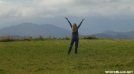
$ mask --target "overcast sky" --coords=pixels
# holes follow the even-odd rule
[[[53,24],[58,26],[65,27],[60,25],[68,22],[61,20],[61,18],[63,19],[66,15],[66,17],[70,18],[70,20],[74,22],[71,23],[78,22],[78,24],[81,20],[81,19],[85,18],[85,24],[84,22],[82,23],[86,26],[85,27],[83,26],[81,30],[83,29],[87,29],[87,24],[90,25],[89,32],[93,31],[95,33],[106,30],[125,31],[133,30],[134,28],[134,21],[133,23],[134,17],[134,0],[0,0],[0,28],[13,25],[14,24],[18,24],[15,22],[31,22],[39,24]],[[99,28],[95,31],[92,30],[94,30],[94,28]],[[123,29],[128,26],[125,30]],[[103,26],[98,26],[98,25],[102,25]],[[60,20],[60,22],[56,22],[59,21]],[[119,27],[121,28],[119,29],[118,29]],[[111,23],[114,22],[116,23]],[[121,25],[119,25],[120,23]],[[69,28],[68,26],[67,28]],[[111,27],[108,27],[109,26]],[[122,26],[122,29],[121,27]]]

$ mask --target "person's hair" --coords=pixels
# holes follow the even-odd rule
[[[75,22],[72,27],[72,32],[76,32],[77,30],[77,26]]]

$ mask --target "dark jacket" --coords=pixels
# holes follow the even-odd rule
[[[76,32],[72,32],[72,36],[79,36],[78,30],[82,23],[82,21],[81,21],[77,28],[77,31]],[[69,23],[71,28],[72,28],[72,25],[70,21],[68,20]]]

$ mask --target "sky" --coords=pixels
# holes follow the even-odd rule
[[[70,27],[68,26],[68,22],[63,18],[68,17],[71,22],[71,23],[75,23],[79,24],[82,19],[85,19],[80,29],[80,32],[84,34],[92,34],[102,32],[108,30],[118,31],[120,32],[133,31],[134,29],[134,21],[133,23],[134,17],[134,0],[0,0],[0,28],[2,28],[10,26],[15,25],[26,22],[40,24],[52,24],[66,29],[70,30]]]

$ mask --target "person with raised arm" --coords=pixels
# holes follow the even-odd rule
[[[79,40],[79,36],[78,38],[79,35],[78,30],[84,20],[83,18],[82,20],[78,26],[77,26],[75,22],[73,25],[72,25],[70,21],[69,22],[68,18],[65,17],[65,18],[68,22],[69,23],[72,30],[72,36],[70,45],[68,50],[68,54],[70,54],[72,47],[75,41],[75,54],[77,54],[78,46]]]

